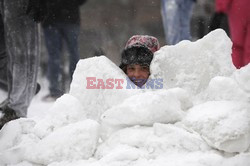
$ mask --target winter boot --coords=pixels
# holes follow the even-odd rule
[[[2,127],[8,122],[12,120],[18,119],[19,118],[16,114],[14,110],[10,108],[6,105],[1,107],[0,108],[0,131]]]

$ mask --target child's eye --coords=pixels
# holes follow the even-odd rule
[[[149,71],[149,67],[147,66],[143,66],[142,65],[141,70],[145,71]]]
[[[127,69],[130,70],[135,70],[135,67],[133,66],[128,66]]]

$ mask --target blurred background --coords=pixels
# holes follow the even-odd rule
[[[125,45],[127,40],[133,35],[137,34],[146,35],[151,35],[157,37],[161,46],[166,45],[164,37],[164,33],[161,14],[161,0],[89,0],[81,6],[81,27],[79,39],[79,50],[81,59],[96,56],[105,55],[116,64],[119,65],[121,52]],[[194,41],[202,37],[208,33],[209,23],[214,12],[214,0],[197,0],[193,12],[191,23],[191,30],[192,40]],[[48,54],[44,42],[43,35],[41,41],[42,46],[41,65],[41,74],[46,76]],[[64,66],[67,66],[68,61],[67,50],[65,49],[63,57],[62,55]],[[67,78],[68,73],[66,68],[63,78]]]

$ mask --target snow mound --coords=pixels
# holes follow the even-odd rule
[[[179,87],[183,88],[187,90],[192,94],[197,94],[204,90],[207,86],[211,79],[216,76],[227,76],[231,75],[235,68],[232,64],[231,59],[231,51],[232,43],[224,31],[220,29],[213,31],[201,39],[195,42],[183,41],[174,46],[163,46],[160,50],[156,52],[153,60],[151,64],[151,68],[152,78],[162,78],[164,83],[164,88],[168,88]]]
[[[239,70],[238,70],[233,73],[233,77],[239,85],[243,91],[250,93],[250,73],[249,75],[250,71],[250,64],[246,65],[248,66],[243,67]]]
[[[127,77],[118,67],[104,56],[80,60],[75,70],[69,93],[64,95],[56,101],[47,116],[43,119],[19,119],[11,122],[4,126],[0,133],[0,165],[13,166],[36,166],[40,165],[55,166],[125,166],[129,165],[138,166],[209,166],[250,166],[250,124],[249,77],[250,65],[238,70],[233,67],[230,56],[232,43],[223,30],[215,30],[202,39],[195,42],[184,41],[174,46],[165,46],[156,53],[151,66],[151,74],[150,79],[162,79],[164,85],[162,89],[139,89],[138,87],[130,89],[126,86]]]
[[[250,101],[250,95],[243,91],[235,80],[229,77],[225,77],[219,76],[218,77],[214,77],[210,82],[207,91],[206,100],[213,100],[217,101],[224,100],[243,101]],[[218,93],[219,92],[221,93]]]
[[[220,150],[228,152],[243,152],[247,150],[250,144],[250,103],[231,101],[210,101],[202,104],[197,105],[190,109],[186,117],[184,118],[183,123],[194,130],[201,134],[202,138],[204,138],[209,145]]]
[[[104,112],[112,106],[120,104],[126,98],[135,94],[140,93],[140,89],[134,90],[126,90],[126,82],[127,78],[123,71],[110,60],[104,56],[96,57],[81,60],[79,61],[73,76],[73,80],[71,84],[69,94],[76,97],[81,103],[84,107],[87,117],[95,120],[99,120],[100,116]],[[94,89],[89,89],[87,78],[94,78],[95,80],[92,85],[97,87]],[[106,81],[109,79],[113,79],[113,87],[106,89]],[[119,82],[118,80],[122,80],[123,82],[122,84],[121,82],[119,87]],[[102,85],[102,80],[104,83],[104,88]]]
[[[202,140],[198,134],[190,133],[184,129],[180,127],[168,124],[162,124],[156,123],[151,127],[146,127],[138,126],[122,129],[114,133],[103,143],[98,147],[95,156],[98,159],[104,160],[109,162],[116,159],[123,160],[136,160],[140,158],[152,159],[161,154],[168,151],[183,151],[181,152],[205,151],[210,150],[210,147]],[[132,158],[130,157],[133,152]]]
[[[73,123],[86,119],[86,113],[83,106],[82,105],[78,99],[73,96],[68,94],[64,94],[64,95],[57,99],[56,101],[50,109],[50,114],[49,114],[44,118],[37,122],[34,128],[34,132],[41,138],[42,138],[53,132],[59,128],[67,125]]]
[[[74,123],[61,128],[52,133],[31,147],[27,147],[24,158],[28,161],[41,164],[48,165],[49,163],[67,160],[72,160],[87,159],[93,155],[95,151],[99,137],[99,124],[92,120],[86,120],[80,122]]]
[[[233,72],[231,76],[227,77],[223,76],[218,76],[213,78],[210,82],[207,88],[203,93],[203,99],[204,103],[197,105],[189,110],[184,122],[190,127],[201,134],[204,139],[212,146],[218,149],[228,152],[242,152],[246,151],[250,144],[250,93],[249,89],[250,77],[250,65],[246,66]]]
[[[0,164],[13,163],[18,163],[22,161],[27,161],[33,163],[48,165],[49,163],[62,161],[67,160],[87,159],[93,155],[95,151],[99,137],[99,129],[100,127],[98,123],[92,120],[86,120],[70,124],[66,126],[60,128],[45,137],[41,139],[32,131],[35,125],[35,122],[30,120],[24,119],[19,119],[12,122],[5,126],[1,133],[4,133],[2,140],[6,140],[10,144],[4,145],[5,144],[0,145]]]
[[[166,90],[150,91],[138,94],[128,98],[124,100],[124,102],[119,105],[112,107],[102,114],[101,119],[103,129],[102,133],[104,138],[115,130],[120,129],[125,127],[129,127],[137,125],[147,126],[151,126],[155,123],[174,123],[181,120],[184,115],[182,108],[187,107],[188,102],[191,106],[188,96],[184,90],[177,88],[174,89]]]
[[[40,140],[37,136],[32,133],[32,129],[33,129],[36,123],[36,122],[30,119],[22,118],[10,122],[5,125],[2,129],[0,133],[0,165],[10,164],[14,163],[18,163],[22,161],[25,149],[27,147],[31,146]]]
[[[180,102],[174,96],[167,92],[158,93],[159,92],[148,92],[136,95],[133,96],[127,99],[121,104],[113,107],[105,112],[102,116],[102,122],[112,125],[130,126],[139,125],[144,125],[148,126],[152,125],[156,122],[161,123],[172,123],[178,121],[182,118],[183,114],[180,106]]]
[[[250,89],[248,85],[250,85],[250,65],[248,65],[236,71],[229,77],[223,77],[221,76],[215,77],[211,80],[207,89],[207,93],[204,98],[206,98],[206,100],[218,100],[216,101],[222,100],[226,100],[241,101],[250,102]]]

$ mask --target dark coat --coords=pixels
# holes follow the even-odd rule
[[[29,0],[29,2],[27,8],[25,6],[24,9],[26,9],[26,14],[30,16],[35,22],[42,22],[42,25],[47,26],[45,25],[50,25],[54,23],[68,23],[79,24],[80,20],[80,14],[79,7],[87,0]]]
[[[227,15],[225,13],[219,12],[215,12],[212,17],[210,22],[209,31],[216,30],[214,29],[220,28],[224,30],[227,34],[229,37],[230,35],[228,20]]]
[[[42,21],[42,25],[44,26],[51,25],[54,23],[64,23],[79,24],[80,22],[80,12],[79,7],[87,0],[43,0],[46,4],[47,10],[47,14],[44,21]]]

